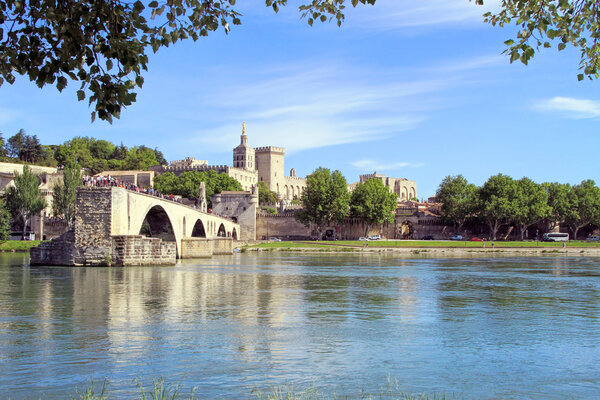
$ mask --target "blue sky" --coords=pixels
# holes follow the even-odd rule
[[[293,166],[301,177],[320,166],[341,170],[349,182],[358,181],[358,175],[375,171],[417,181],[419,197],[431,196],[444,176],[460,174],[479,186],[490,176],[501,172],[517,178],[527,176],[535,180],[576,183],[589,178],[600,182],[598,155],[600,107],[599,81],[577,81],[579,54],[572,50],[544,49],[529,65],[511,64],[502,53],[505,40],[513,36],[514,27],[498,28],[483,23],[482,13],[496,4],[488,1],[485,9],[465,0],[378,0],[375,6],[362,6],[348,11],[341,29],[333,23],[308,26],[293,5],[276,14],[259,0],[239,0],[236,7],[243,15],[243,26],[235,26],[228,36],[222,30],[198,41],[180,42],[151,56],[145,83],[136,103],[123,112],[120,121],[91,123],[87,102],[76,102],[77,83],[59,94],[53,86],[40,90],[23,77],[14,84],[0,87],[0,130],[6,139],[22,128],[46,144],[59,144],[75,136],[90,136],[130,146],[143,144],[161,149],[169,161],[188,156],[208,160],[212,164],[231,164],[231,151],[239,142],[242,121],[246,122],[251,146],[272,145],[286,147],[286,174]]]

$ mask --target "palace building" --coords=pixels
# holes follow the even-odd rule
[[[284,170],[284,162],[285,148],[270,146],[254,148],[249,145],[244,122],[239,145],[233,149],[233,159],[232,166],[220,165],[209,165],[207,161],[190,158],[172,162],[167,166],[150,167],[157,173],[173,172],[177,176],[186,171],[201,171],[214,170],[220,173],[225,173],[238,181],[245,191],[251,191],[253,186],[257,185],[259,181],[264,182],[270,190],[278,194],[280,199],[289,201],[299,197],[306,186],[306,178],[296,177],[295,169],[290,169],[290,175],[286,176]]]

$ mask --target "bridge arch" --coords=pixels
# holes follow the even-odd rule
[[[178,252],[177,240],[171,219],[164,208],[159,205],[154,205],[147,210],[138,233],[140,235],[151,237],[159,238],[164,241],[175,242],[177,251]]]
[[[227,235],[227,233],[223,223],[221,223],[218,230],[217,235],[219,237],[226,237]]]
[[[204,225],[201,219],[198,219],[195,224],[193,228],[191,233],[191,237],[198,237],[205,238],[207,237]]]
[[[235,228],[233,228],[232,231],[232,236],[233,240],[238,240],[238,237],[237,232]]]

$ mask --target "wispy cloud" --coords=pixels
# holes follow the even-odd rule
[[[466,22],[482,22],[484,12],[496,10],[499,0],[492,0],[486,1],[484,6],[477,6],[474,1],[440,0],[422,0],[418,1],[406,0],[378,0],[373,7],[361,7],[348,13],[348,20],[350,24],[373,30],[385,30],[420,27],[430,27],[435,25],[462,24]]]
[[[547,99],[534,104],[534,108],[540,111],[547,112],[558,112],[568,118],[579,119],[600,118],[600,101],[591,100],[557,96],[550,99]]]
[[[351,70],[343,67],[329,68],[303,66],[293,70],[267,77],[258,76],[248,84],[232,83],[232,88],[225,88],[222,93],[211,96],[209,103],[214,110],[212,117],[214,126],[201,129],[194,133],[194,143],[229,151],[234,143],[238,143],[242,120],[247,123],[249,139],[252,146],[276,145],[285,147],[290,152],[313,148],[350,143],[373,141],[396,135],[404,131],[413,129],[426,119],[436,100],[427,100],[431,95],[447,88],[451,79],[404,82],[398,78],[382,79],[372,82],[365,78],[365,71]]]
[[[408,167],[420,167],[424,166],[424,163],[395,162],[393,163],[384,163],[370,159],[364,159],[349,163],[358,169],[368,171],[377,171],[375,170],[384,171],[390,171]]]

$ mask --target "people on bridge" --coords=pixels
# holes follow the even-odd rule
[[[150,187],[146,187],[140,188],[136,185],[130,182],[122,181],[109,175],[110,176],[83,176],[83,183],[85,186],[98,187],[121,187],[131,191],[151,195],[163,199],[170,200],[175,202],[182,203],[181,198],[173,195],[166,195]]]

